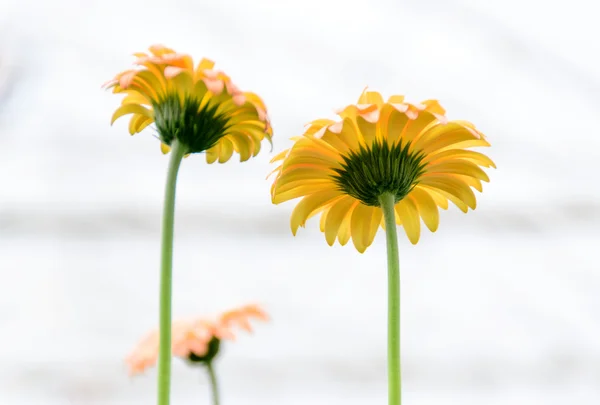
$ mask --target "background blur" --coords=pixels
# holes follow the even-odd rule
[[[275,152],[285,149],[309,120],[333,116],[333,109],[355,101],[365,86],[389,94],[406,94],[411,102],[437,97],[453,119],[472,120],[493,143],[489,153],[497,165],[475,211],[465,215],[454,207],[443,213],[438,233],[425,231],[417,247],[401,236],[403,393],[407,405],[533,405],[600,404],[600,238],[599,135],[596,131],[600,101],[598,9],[590,1],[544,2],[537,0],[421,0],[410,5],[392,0],[247,1],[65,0],[0,0],[0,271],[0,403],[10,405],[152,404],[155,400],[155,369],[134,380],[128,377],[122,360],[142,335],[157,325],[160,214],[167,160],[149,131],[130,138],[124,118],[111,127],[108,120],[121,99],[100,89],[101,84],[132,64],[132,54],[158,42],[195,56],[212,58],[244,89],[258,92],[267,102],[275,131]],[[257,326],[254,336],[241,335],[218,362],[224,405],[267,404],[386,404],[386,280],[384,235],[362,256],[350,246],[329,248],[314,219],[294,239],[288,227],[293,203],[271,206],[269,192],[270,155],[267,148],[251,162],[207,165],[202,155],[185,160],[180,176],[176,228],[174,317],[213,313],[249,302],[263,303],[274,322]],[[204,373],[174,361],[173,404],[209,404],[208,387]]]

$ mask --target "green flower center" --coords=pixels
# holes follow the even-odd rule
[[[190,353],[187,358],[189,362],[196,364],[200,363],[203,364],[210,364],[217,355],[218,355],[220,347],[220,339],[213,337],[208,344],[208,349],[205,355],[199,356],[193,353]]]
[[[228,116],[224,114],[217,114],[218,105],[207,104],[200,109],[200,100],[193,97],[185,97],[183,104],[181,103],[179,94],[173,93],[168,95],[153,104],[155,122],[161,141],[169,146],[175,138],[187,147],[186,153],[198,153],[208,150],[213,146],[224,136],[228,126]]]
[[[386,192],[395,195],[395,202],[399,201],[409,194],[418,182],[418,178],[424,171],[425,164],[421,164],[424,156],[420,153],[409,152],[410,142],[404,146],[400,143],[391,146],[386,142],[375,141],[370,147],[361,146],[359,150],[350,152],[343,157],[342,168],[334,169],[337,174],[333,176],[335,182],[343,192],[370,206],[380,206],[379,197]]]

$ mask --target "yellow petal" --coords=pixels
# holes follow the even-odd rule
[[[389,97],[388,102],[389,103],[398,104],[402,104],[404,101],[405,97],[401,95],[393,95]]]
[[[220,146],[218,142],[217,144],[210,148],[206,151],[206,160],[208,164],[211,164],[217,161],[220,151]]]
[[[362,135],[352,119],[345,118],[342,123],[342,127],[341,131],[339,135],[342,140],[352,149],[358,149],[360,141],[363,138]]]
[[[286,158],[287,157],[290,150],[288,149],[289,150],[284,150],[281,152],[277,154],[271,159],[270,163],[274,163],[274,162],[282,160]]]
[[[202,58],[197,67],[197,69],[204,70],[210,70],[214,68],[214,64],[216,64],[211,60],[206,58]]]
[[[341,138],[340,134],[335,133],[328,131],[330,130],[325,130],[325,131],[320,139],[325,142],[336,150],[338,154],[344,154],[348,152],[350,148],[348,144]]]
[[[396,214],[399,216],[406,234],[413,245],[418,243],[420,236],[420,223],[419,212],[413,200],[408,198],[405,198],[397,203],[395,207]]]
[[[379,118],[376,123],[376,139],[380,141],[387,141],[387,127],[389,119],[390,114],[394,109],[389,104],[385,104],[382,108],[380,112]]]
[[[480,192],[484,191],[483,190],[482,184],[480,180],[469,176],[460,175],[456,174],[453,174],[453,176],[466,184]]]
[[[291,150],[289,154],[288,160],[297,157],[312,157],[310,158],[321,160],[325,162],[338,163],[342,161],[339,153],[334,154],[329,151],[317,148],[313,146],[301,146],[295,145]]]
[[[294,209],[291,216],[291,225],[292,233],[295,235],[300,226],[304,226],[307,219],[312,213],[341,195],[341,192],[337,190],[327,190],[319,192],[307,196],[302,199]]]
[[[214,66],[215,63],[211,60],[204,58],[198,63],[194,75],[194,81],[196,82],[202,77],[203,77],[205,69],[206,70],[211,70],[215,67]]]
[[[475,135],[477,137],[481,139],[485,139],[485,137],[483,133],[476,128],[474,124],[468,121],[462,120],[453,120],[452,122],[459,124],[466,128],[467,128],[472,131]]]
[[[313,217],[321,213],[323,213],[321,217],[320,224],[320,228],[322,228],[322,224],[324,223],[325,219],[322,217],[326,217],[330,207],[343,197],[344,196],[340,194],[340,195],[329,202],[324,204],[319,208],[315,210],[307,217],[306,221],[307,221]],[[323,229],[320,230],[323,232]]]
[[[438,192],[449,200],[456,206],[464,213],[467,213],[469,208],[467,204],[463,201],[454,195],[444,191],[440,190],[435,190],[438,191]]]
[[[240,161],[244,161],[248,160],[251,156],[251,143],[250,139],[246,136],[239,133],[233,133],[228,136],[232,143],[235,151],[240,154]]]
[[[354,201],[353,205],[349,209],[347,214],[344,218],[340,226],[338,233],[338,240],[342,246],[346,245],[350,239],[351,235],[351,222],[354,210],[357,208],[360,203],[359,201]]]
[[[153,112],[147,108],[137,104],[127,104],[119,107],[114,113],[111,119],[111,125],[119,118],[127,114],[137,114],[152,118],[153,116]]]
[[[156,80],[157,81],[152,81],[152,85],[163,91],[166,90],[166,80],[163,76],[161,68],[160,68],[155,65],[151,63],[144,63],[146,64],[142,64],[152,73],[152,75]]]
[[[219,141],[221,148],[218,161],[220,162],[218,163],[224,163],[228,161],[231,157],[233,153],[233,146],[232,141],[224,137]]]
[[[313,135],[318,132],[323,128],[327,126],[331,125],[335,123],[335,121],[328,119],[318,119],[313,121],[311,121],[308,125],[307,123],[307,128],[304,133],[306,135]]]
[[[325,231],[325,225],[329,210],[325,210],[322,214],[320,218],[320,231],[323,232]]]
[[[292,154],[287,158],[283,164],[284,167],[287,168],[294,165],[302,164],[315,166],[324,168],[324,169],[332,167],[339,167],[339,164],[337,162],[327,158],[323,158],[314,154],[298,154]]]
[[[332,183],[330,179],[310,179],[304,180],[288,181],[280,175],[278,176],[273,184],[273,190],[278,194],[289,191],[295,188],[300,187],[304,185],[317,185],[332,188]]]
[[[362,239],[364,244],[368,247],[372,244],[376,235],[378,229],[383,217],[383,211],[378,207],[371,207],[371,213],[369,214],[369,218],[365,225],[363,229],[363,234]]]
[[[211,97],[211,93],[209,92],[207,87],[205,83],[201,80],[195,83],[193,93],[198,100],[200,100],[199,106],[199,110],[200,109],[204,108],[209,101]]]
[[[253,136],[253,151],[252,156],[255,157],[258,155],[261,149],[261,142],[259,141],[255,141]]]
[[[355,247],[360,253],[364,253],[368,245],[364,237],[369,231],[365,231],[365,227],[370,227],[371,222],[375,208],[367,206],[361,203],[359,203],[355,208],[352,214],[351,221],[351,228],[352,240]]]
[[[420,215],[428,229],[432,232],[436,231],[439,225],[439,213],[437,205],[430,193],[420,188],[415,188],[406,198],[411,199],[418,209]]]
[[[404,131],[409,120],[406,114],[400,112],[394,109],[390,113],[388,120],[387,127],[387,138],[390,145],[394,144],[400,140]]]
[[[168,82],[171,88],[175,90],[179,93],[185,96],[188,94],[193,87],[193,79],[190,72],[186,70],[184,70],[175,76],[171,78]]]
[[[359,129],[364,141],[367,145],[371,145],[376,140],[377,130],[377,123],[372,123],[366,120],[362,116],[358,116],[356,120]]]
[[[438,192],[430,188],[423,188],[419,185],[418,185],[412,190],[421,190],[427,192],[433,199],[436,205],[441,208],[445,210],[449,209],[448,208],[448,198]]]
[[[450,194],[456,197],[472,209],[476,209],[476,198],[470,187],[462,181],[450,175],[430,175],[426,174],[421,177],[420,182],[421,185],[432,187]]]
[[[424,158],[424,162],[436,163],[449,160],[458,159],[463,159],[474,163],[480,166],[487,167],[491,167],[496,168],[495,164],[490,158],[483,154],[479,152],[469,150],[459,149],[452,149],[439,152],[435,152],[429,155]]]
[[[139,120],[135,128],[135,131],[139,133],[140,132],[148,126],[154,122],[154,119],[150,117],[146,117],[142,120]]]
[[[327,142],[323,140],[316,137],[310,135],[306,135],[306,139],[308,139],[315,144],[311,146],[323,153],[329,153],[334,155],[337,156],[339,155],[339,150]]]
[[[425,100],[420,103],[426,106],[426,110],[430,112],[442,115],[445,115],[446,111],[439,103],[439,101],[430,99],[431,100]]]
[[[420,111],[416,119],[408,121],[404,134],[402,136],[402,143],[405,144],[409,142],[417,142],[424,129],[436,121],[436,117],[432,114],[426,111]]]
[[[359,98],[358,103],[359,104],[375,104],[379,106],[383,104],[384,103],[383,98],[380,93],[373,91],[364,91]]]
[[[334,172],[325,168],[312,165],[295,165],[285,168],[281,173],[281,177],[280,181],[291,182],[300,180],[323,179],[330,179]]]
[[[176,52],[172,49],[160,44],[154,44],[149,47],[150,52],[154,55],[158,56],[162,56],[166,54],[172,54]]]
[[[422,187],[427,191],[431,193],[433,197],[433,195],[438,194],[448,200],[449,200],[461,210],[462,212],[467,213],[469,208],[464,202],[454,195],[442,190],[435,188],[430,188],[426,186]]]
[[[434,174],[439,173],[449,173],[469,176],[484,181],[489,182],[489,177],[483,170],[476,165],[467,161],[461,160],[456,160],[452,161],[447,161],[428,165],[425,170],[428,173]]]
[[[328,244],[332,246],[334,243],[343,220],[356,202],[352,197],[345,196],[333,204],[330,208],[327,214],[325,224],[325,237]]]
[[[146,70],[141,70],[136,72],[136,74],[129,88],[138,89],[142,93],[146,94],[150,98],[154,100],[159,100],[159,94],[163,92],[163,87],[160,80],[158,78],[153,72]]]
[[[133,115],[130,120],[128,128],[130,134],[133,135],[138,132],[137,131],[136,129],[140,120],[144,120],[148,118],[148,117],[141,115]]]
[[[161,142],[160,148],[162,153],[165,154],[169,153],[170,149],[171,148],[167,145]]]
[[[318,119],[312,121],[307,125],[311,126],[315,126],[319,128],[330,125],[335,123],[335,121],[330,119]]]
[[[461,149],[475,147],[488,147],[491,145],[484,139],[472,139],[474,140],[469,140],[457,142],[438,149],[436,150],[439,152],[455,149]]]
[[[432,153],[439,149],[464,141],[477,140],[478,138],[467,128],[459,124],[452,122],[445,124],[439,124],[430,128],[423,134],[419,138],[413,145],[412,150],[421,150],[426,154]]]
[[[276,187],[275,191],[272,194],[272,203],[277,204],[296,198],[331,189],[331,181],[320,181],[305,181],[287,184],[285,189],[282,187]]]
[[[149,104],[149,101],[147,97],[146,97],[142,94],[136,91],[127,91],[128,94],[121,102],[122,105],[129,104],[139,104],[141,105],[145,104]]]

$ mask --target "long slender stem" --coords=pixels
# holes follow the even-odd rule
[[[400,285],[399,262],[397,231],[394,206],[395,204],[395,195],[388,193],[384,193],[380,198],[380,205],[383,212],[386,230],[388,273],[388,395],[389,405],[401,405],[401,376],[400,353]]]
[[[172,278],[174,220],[176,185],[179,166],[185,153],[185,147],[176,140],[171,143],[171,152],[167,175],[164,201],[162,225],[161,258],[160,293],[159,346],[158,373],[158,405],[169,405],[170,401],[171,357],[171,322]]]
[[[207,369],[209,376],[211,388],[212,393],[213,405],[219,405],[219,394],[217,380],[212,363],[213,362],[209,362],[207,365]]]

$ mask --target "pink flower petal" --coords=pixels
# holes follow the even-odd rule
[[[255,106],[260,121],[264,121],[262,122],[268,121],[268,119],[266,111],[261,108]]]
[[[327,127],[323,127],[313,135],[315,138],[320,139],[323,137],[327,130]]]
[[[449,121],[447,117],[446,116],[434,113],[432,113],[441,124],[447,124]]]
[[[341,132],[343,128],[343,121],[339,121],[329,126],[328,129],[330,132],[338,134],[341,133]]]
[[[137,73],[137,71],[131,71],[122,75],[119,79],[119,84],[121,88],[125,89],[129,87],[133,81]]]
[[[203,70],[202,72],[205,77],[209,79],[217,79],[219,75],[219,72],[212,70],[211,70],[205,69],[207,70]]]
[[[398,111],[402,113],[406,112],[408,109],[409,108],[407,104],[401,103],[403,104],[391,103],[389,104]]]
[[[226,84],[227,92],[232,95],[234,95],[238,93],[241,93],[240,89],[232,82],[230,81],[226,81],[225,84]]]
[[[208,90],[212,92],[213,94],[217,95],[221,94],[224,88],[224,82],[218,79],[212,80],[208,78],[206,78],[202,80],[205,84]]]
[[[372,123],[376,123],[378,120],[380,115],[380,111],[379,110],[375,110],[359,115],[363,118],[368,122]]]
[[[184,68],[173,66],[166,66],[164,70],[164,76],[168,79],[175,77],[185,70]]]
[[[412,120],[415,120],[418,116],[418,112],[414,110],[410,109],[405,112],[405,113],[408,118]]]
[[[246,103],[246,98],[244,94],[243,93],[239,93],[233,96],[233,101],[237,106],[241,106]]]

